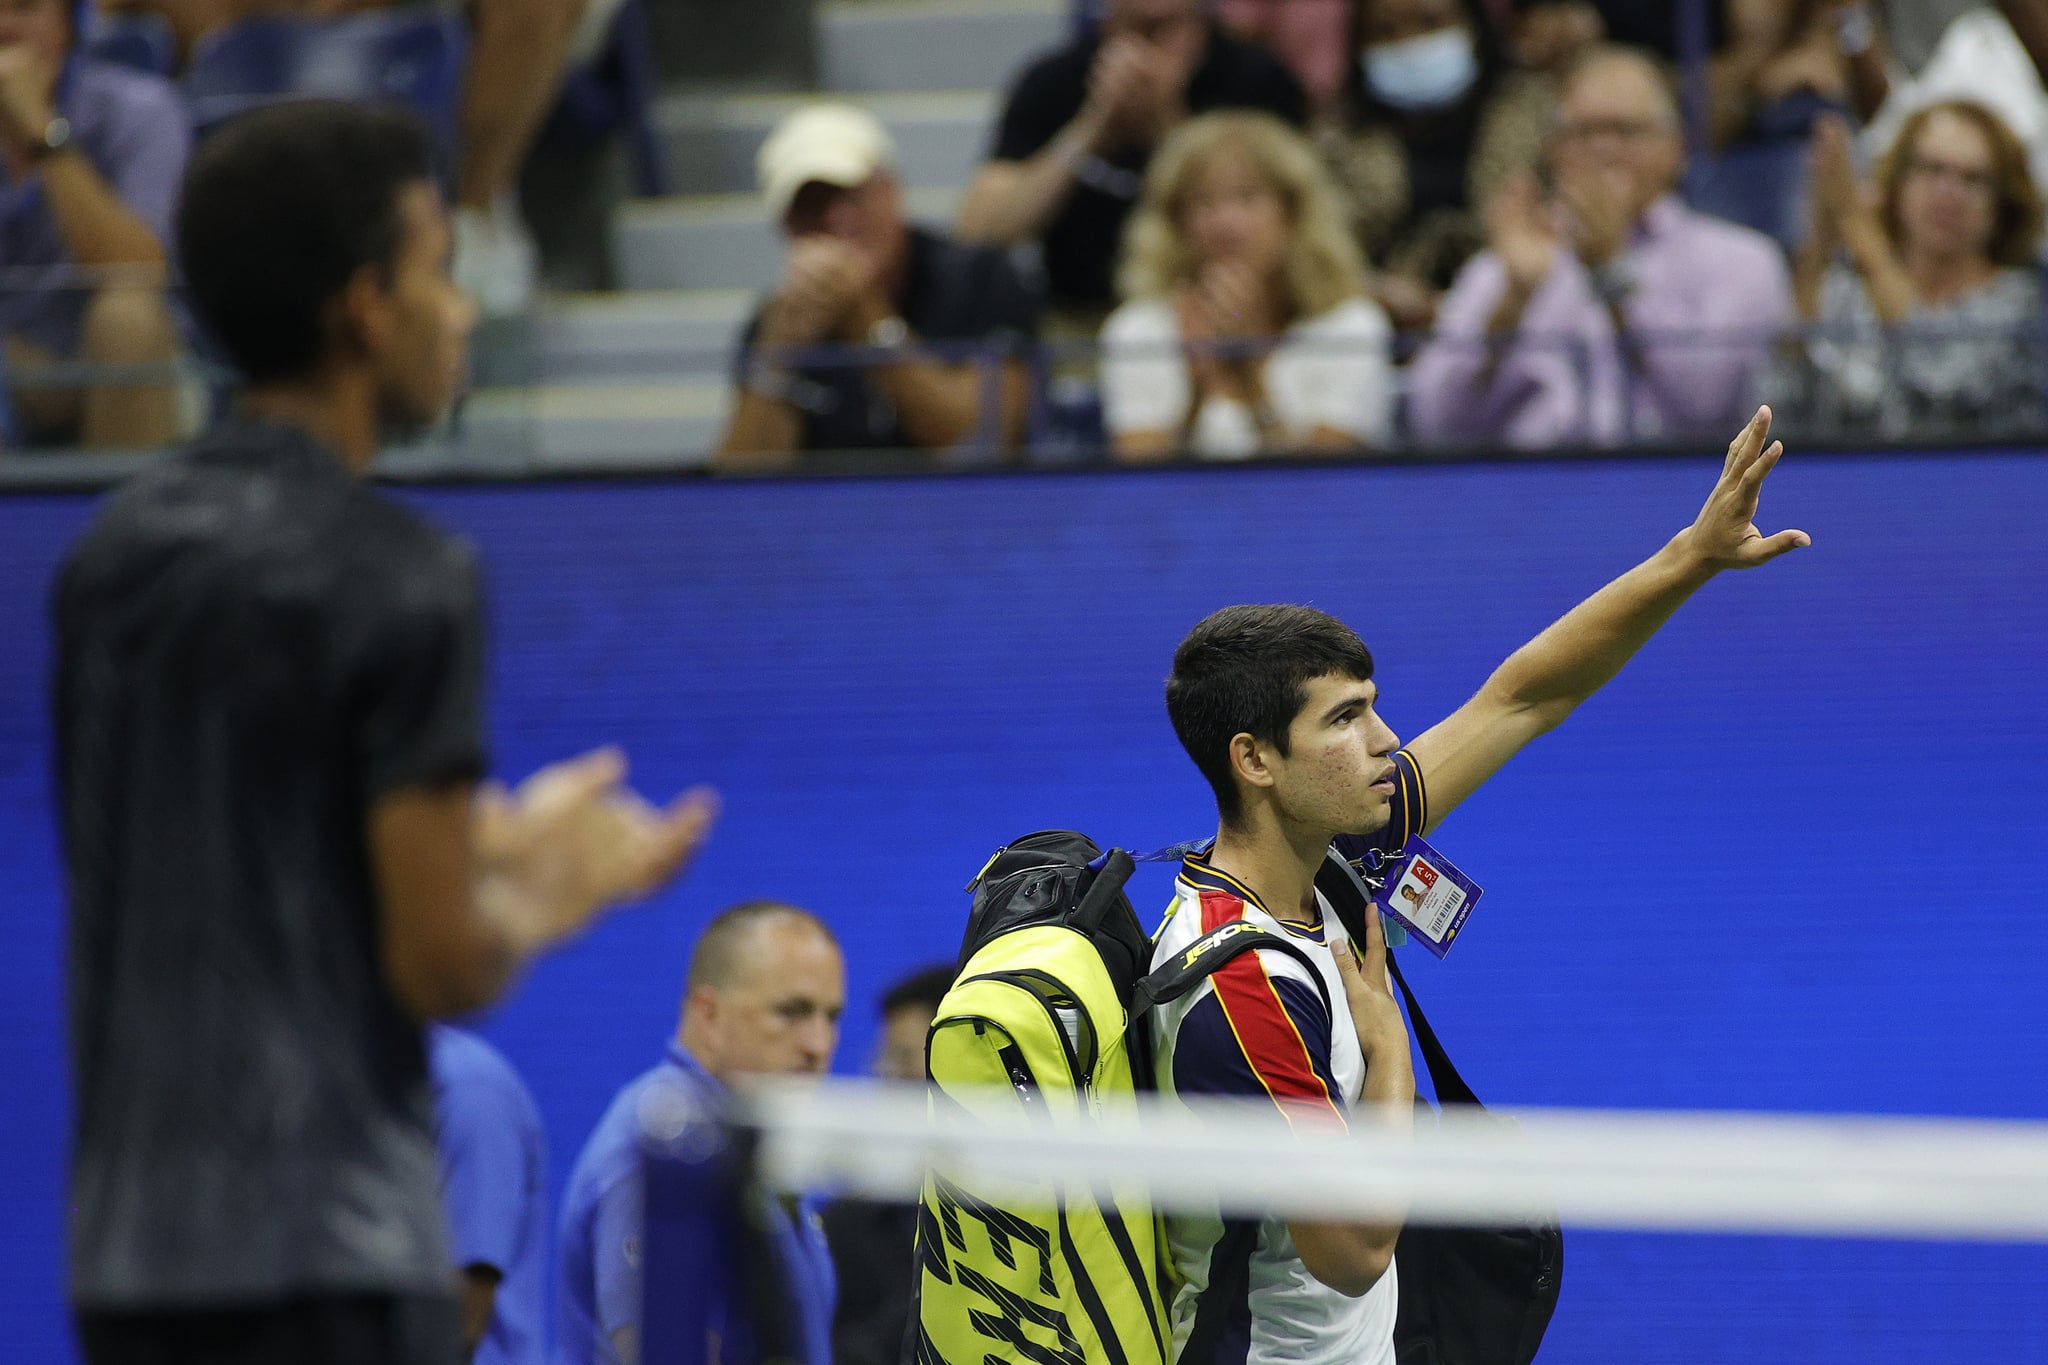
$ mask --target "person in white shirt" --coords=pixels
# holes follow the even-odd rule
[[[1783,451],[1767,440],[1770,412],[1762,408],[1731,445],[1721,478],[1693,524],[1511,655],[1468,702],[1405,748],[1378,715],[1373,657],[1354,631],[1324,613],[1296,605],[1231,606],[1206,617],[1177,648],[1165,700],[1178,738],[1215,793],[1220,822],[1214,843],[1184,860],[1173,907],[1155,940],[1154,967],[1178,960],[1199,938],[1239,921],[1287,938],[1300,954],[1264,947],[1235,958],[1157,1016],[1155,1070],[1163,1093],[1236,1096],[1279,1105],[1292,1127],[1413,1122],[1414,1081],[1405,1026],[1389,987],[1380,917],[1368,915],[1366,944],[1353,944],[1314,889],[1314,877],[1332,843],[1348,859],[1401,848],[1412,834],[1428,831],[1526,744],[1554,727],[1611,678],[1691,595],[1722,570],[1754,567],[1811,542],[1802,530],[1763,536],[1754,524],[1760,485]],[[1399,1224],[1224,1219],[1216,1212],[1169,1215],[1165,1230],[1178,1285],[1171,1308],[1175,1365],[1395,1365]]]
[[[1364,260],[1345,223],[1340,199],[1314,149],[1302,136],[1268,114],[1234,112],[1205,115],[1181,126],[1155,155],[1127,234],[1119,285],[1126,300],[1104,325],[1101,381],[1105,421],[1117,458],[1129,461],[1162,459],[1185,451],[1208,459],[1242,459],[1273,452],[1350,452],[1386,441],[1392,417],[1391,327],[1383,311],[1364,296]]]

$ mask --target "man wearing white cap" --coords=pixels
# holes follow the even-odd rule
[[[969,445],[1014,446],[1021,434],[1026,403],[1025,371],[1016,353],[1036,334],[1036,300],[1000,251],[961,245],[905,221],[892,141],[883,125],[866,111],[844,104],[815,104],[786,116],[763,144],[756,165],[761,192],[789,244],[781,280],[748,325],[738,358],[736,402],[715,460],[723,468],[762,468],[808,451],[902,449],[941,451]],[[985,397],[993,391],[998,410],[985,413]]]

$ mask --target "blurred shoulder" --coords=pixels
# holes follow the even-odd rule
[[[176,84],[166,77],[107,61],[81,58],[75,69],[73,98],[94,104],[127,122],[152,123],[172,118],[182,128],[188,118],[183,98]]]
[[[1783,252],[1775,240],[1763,232],[1668,200],[1684,228],[1689,251],[1707,252],[1723,262],[1748,264],[1776,271],[1785,270]]]
[[[1104,342],[1119,343],[1144,342],[1177,339],[1179,334],[1178,320],[1171,302],[1160,298],[1142,298],[1128,301],[1113,311],[1103,326]]]
[[[1294,329],[1297,335],[1316,338],[1380,338],[1390,335],[1392,328],[1388,316],[1378,304],[1362,296],[1347,299],[1319,315],[1300,321]]]

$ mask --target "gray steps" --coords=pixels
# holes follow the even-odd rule
[[[832,96],[797,94],[723,96],[670,96],[658,107],[657,118],[671,189],[678,194],[747,193],[755,189],[755,158],[761,144],[778,121],[798,107]],[[985,151],[998,108],[996,96],[988,91],[932,91],[852,95],[847,101],[868,109],[885,123],[897,143],[903,180],[912,187],[956,187],[966,184]]]
[[[556,467],[631,469],[687,468],[703,464],[722,431],[730,395],[722,377],[681,380],[480,390],[465,401],[457,434],[442,450],[396,451],[384,458],[394,474],[431,472],[435,458],[457,458],[465,469],[535,470]]]
[[[632,201],[622,206],[613,223],[614,243],[623,287],[628,290],[669,289],[766,289],[775,283],[783,246],[758,197],[749,193]],[[958,187],[914,189],[907,196],[909,214],[915,220],[942,223],[949,221],[958,198]]]
[[[663,291],[582,295],[552,301],[536,319],[531,341],[533,372],[548,384],[585,384],[624,381],[721,377],[728,373],[729,358],[759,296],[748,290]]]
[[[1026,61],[1063,41],[1071,33],[1068,0],[895,0],[889,3],[833,4],[822,6],[818,15],[819,66],[822,89],[839,91],[1006,88]]]

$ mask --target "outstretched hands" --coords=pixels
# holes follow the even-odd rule
[[[541,948],[577,933],[606,908],[648,896],[679,874],[705,842],[718,811],[715,795],[705,788],[692,789],[664,808],[654,808],[626,785],[627,765],[622,752],[607,747],[542,769],[510,792],[492,784],[479,790],[473,817],[474,838],[484,873],[497,881],[501,902],[518,913],[525,938]]]
[[[1692,526],[1680,536],[1699,564],[1710,571],[1753,568],[1811,543],[1811,537],[1802,530],[1787,529],[1766,537],[1754,523],[1762,484],[1784,453],[1782,442],[1767,442],[1772,416],[1769,406],[1763,406],[1730,444],[1721,475]]]

